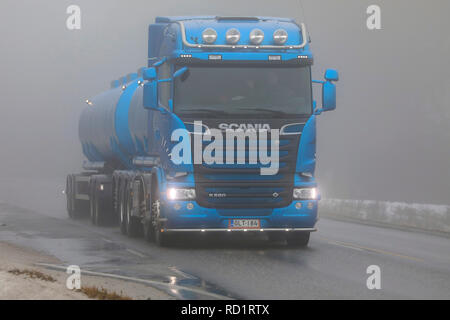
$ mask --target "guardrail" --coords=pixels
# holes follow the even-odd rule
[[[417,229],[436,232],[450,233],[450,206],[444,205],[423,204],[362,200],[326,199],[320,200],[319,211],[320,216],[341,219],[346,219],[373,222],[386,225]]]

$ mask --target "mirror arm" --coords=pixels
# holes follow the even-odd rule
[[[167,59],[165,56],[164,58],[156,62],[151,66],[155,67],[158,67],[164,63]]]

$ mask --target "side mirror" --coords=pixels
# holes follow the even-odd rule
[[[173,79],[177,78],[185,74],[189,69],[186,67],[182,67],[173,74]]]
[[[143,93],[143,104],[144,108],[152,110],[158,110],[158,82],[154,80],[148,82],[144,84]]]
[[[323,85],[322,98],[322,106],[323,110],[321,111],[330,111],[336,109],[336,85],[334,84],[330,81],[326,81]]]
[[[327,69],[325,73],[324,77],[326,81],[313,80],[313,82],[322,84],[322,108],[315,110],[315,114],[318,115],[325,111],[330,111],[336,109],[336,86],[332,81],[338,81],[339,79],[338,71],[331,69]]]
[[[325,80],[330,81],[338,81],[339,79],[338,71],[333,69],[327,69],[324,76]]]

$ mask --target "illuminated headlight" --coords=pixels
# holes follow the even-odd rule
[[[278,45],[282,45],[285,44],[288,38],[288,33],[283,29],[279,29],[274,32],[273,37],[274,43]]]
[[[226,39],[227,43],[232,44],[237,44],[240,39],[240,34],[239,30],[238,30],[234,28],[230,28],[226,33]]]
[[[175,188],[171,188],[167,190],[167,198],[170,200],[194,200],[196,196],[195,193],[195,189],[185,189]]]
[[[217,37],[217,33],[214,29],[210,28],[208,28],[203,31],[202,36],[203,42],[207,44],[212,44],[216,41]]]
[[[257,45],[261,44],[264,39],[264,33],[262,30],[258,29],[253,29],[250,34],[250,42],[255,45]]]
[[[316,188],[295,188],[293,191],[293,197],[294,199],[309,200],[316,200],[318,196],[318,192]]]

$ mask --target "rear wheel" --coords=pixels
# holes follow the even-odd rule
[[[153,223],[151,219],[145,219],[143,225],[143,229],[144,237],[146,241],[150,242],[154,241],[154,228]]]
[[[90,192],[90,219],[93,225],[98,225],[98,213],[97,215],[98,209],[98,204],[96,190],[97,188],[95,180],[93,182],[92,180],[93,186]]]
[[[287,242],[288,246],[293,247],[305,247],[308,245],[310,237],[310,232],[290,232],[287,236]]]
[[[133,199],[131,192],[127,192],[126,211],[126,215],[127,213],[126,222],[126,231],[128,236],[131,237],[136,237],[142,234],[141,233],[142,224],[139,218],[132,215],[132,208],[133,210],[132,201],[133,203],[132,197]]]
[[[70,218],[75,218],[74,206],[73,205],[74,201],[73,196],[72,179],[72,175],[68,175],[66,181],[66,188],[65,190],[67,207],[67,211]]]
[[[119,191],[119,213],[120,225],[120,229],[122,234],[126,234],[127,232],[127,227],[126,229],[127,224],[127,220],[126,222],[127,217],[125,209],[125,203],[126,199],[125,198],[125,194],[124,190],[123,185],[121,185]]]

